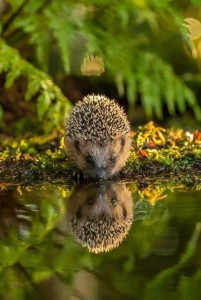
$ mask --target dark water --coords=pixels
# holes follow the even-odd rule
[[[201,190],[201,186],[196,186],[191,190],[186,190],[183,185],[171,186],[167,184],[154,184],[141,187],[135,183],[98,183],[77,187],[71,190],[64,185],[52,185],[48,184],[35,186],[1,185],[0,202],[1,207],[0,212],[0,299],[55,299],[59,300],[68,299],[72,300],[141,299],[183,299],[187,300],[196,299],[201,299]]]

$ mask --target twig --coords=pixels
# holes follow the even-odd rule
[[[4,25],[3,26],[2,33],[3,37],[5,33],[10,25],[21,12],[25,6],[26,6],[29,1],[30,0],[25,0],[18,8],[10,17]]]

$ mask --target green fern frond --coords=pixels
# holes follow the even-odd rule
[[[26,102],[36,98],[37,108],[37,114],[40,121],[44,120],[43,121],[45,131],[50,130],[61,125],[63,125],[64,114],[68,112],[72,108],[69,102],[62,93],[60,89],[53,83],[51,78],[46,74],[38,70],[30,64],[20,57],[19,53],[14,49],[6,44],[1,38],[0,41],[0,57],[4,57],[0,64],[0,73],[6,73],[6,78],[5,87],[9,87],[13,84],[14,80],[21,76],[26,76],[28,83],[26,94],[25,96]]]
[[[138,92],[141,96],[141,100],[146,113],[148,118],[150,118],[155,114],[158,118],[162,118],[162,108],[166,104],[170,115],[174,115],[177,108],[182,114],[186,109],[187,104],[192,110],[197,120],[201,121],[201,109],[192,90],[185,84],[183,80],[176,75],[173,70],[168,64],[155,54],[147,52],[148,53],[143,53],[143,57],[140,59],[138,59],[138,64],[133,72],[134,76],[136,77],[137,85],[136,93]],[[130,104],[132,105],[132,101]]]
[[[35,47],[36,55],[38,63],[43,69],[43,70],[47,71],[48,55],[50,50],[51,44],[51,38],[48,31],[49,29],[47,20],[44,16],[40,14],[36,14],[36,15],[32,14],[25,18],[21,18],[16,20],[15,23],[15,27],[19,29],[23,29],[23,30],[29,37],[29,43]]]
[[[148,119],[154,116],[161,120],[163,116],[163,108],[167,107],[169,114],[173,115],[178,111],[183,114],[189,107],[193,112],[197,120],[201,120],[201,109],[192,90],[188,87],[183,76],[176,76],[177,65],[170,57],[174,53],[174,49],[167,50],[164,41],[178,39],[178,48],[182,51],[185,34],[181,34],[178,38],[183,21],[183,10],[172,2],[163,0],[135,1],[124,1],[118,0],[110,2],[105,0],[101,1],[76,1],[71,0],[61,1],[32,0],[27,2],[23,0],[8,0],[11,6],[11,16],[26,2],[19,14],[14,19],[3,34],[8,43],[12,44],[12,35],[16,30],[20,31],[21,42],[26,47],[29,42],[35,50],[30,51],[29,54],[34,65],[42,67],[46,72],[49,68],[49,63],[53,51],[57,61],[61,60],[60,68],[54,78],[61,78],[67,74],[79,75],[79,65],[86,54],[100,55],[104,59],[106,79],[115,83],[120,96],[127,95],[130,115],[135,108],[136,99],[140,99]],[[47,108],[50,101],[37,78],[45,79],[42,75],[34,73],[29,76],[26,98],[27,101],[39,92],[43,95],[38,103],[45,103],[43,109],[45,116],[48,112]],[[4,70],[8,69],[13,71],[7,72],[7,81],[6,86],[10,86],[15,79],[21,75],[23,64],[18,68],[15,60],[11,63],[9,59],[8,62],[4,62]],[[198,4],[199,0],[190,0],[190,3]],[[26,53],[21,48],[22,56],[26,57]],[[184,73],[189,71],[184,68]],[[176,55],[181,55],[178,51]],[[161,59],[162,55],[166,58]]]
[[[63,64],[65,72],[68,74],[70,71],[70,53],[71,47],[76,36],[75,24],[73,22],[72,18],[72,14],[73,6],[66,3],[60,2],[53,2],[53,4],[48,7],[49,8],[45,10],[45,15],[47,18],[49,24],[49,28],[51,29],[53,36],[57,43],[60,51]],[[56,23],[55,21],[56,18]]]
[[[137,81],[133,73],[129,74],[125,81],[126,81],[126,88],[127,86],[126,92],[128,99],[129,104],[134,107],[136,102],[137,96],[136,98],[137,90]]]
[[[24,1],[25,0],[23,0],[8,0],[7,2],[12,6],[12,10],[15,12],[20,6],[20,4],[21,6]]]

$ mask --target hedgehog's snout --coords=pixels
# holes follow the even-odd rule
[[[96,178],[100,180],[104,180],[108,179],[108,175],[106,171],[106,167],[105,164],[99,161],[95,163],[95,166]]]
[[[107,174],[104,172],[98,172],[97,175],[97,179],[101,180],[105,180],[108,179],[108,174]]]

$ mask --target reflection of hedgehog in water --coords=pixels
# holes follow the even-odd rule
[[[92,252],[97,253],[105,251],[109,251],[119,246],[119,245],[126,236],[131,226],[133,219],[133,205],[130,191],[126,188],[125,184],[109,183],[100,185],[86,185],[74,192],[72,196],[68,200],[68,216],[70,227],[78,242],[82,244],[82,246],[86,247]]]
[[[106,179],[111,177],[118,173],[122,168],[127,160],[131,144],[130,133],[130,125],[123,110],[114,100],[110,100],[104,96],[95,95],[84,97],[83,101],[79,101],[75,106],[68,120],[66,132],[66,142],[68,155],[76,164],[79,169],[86,175],[92,178]]]

